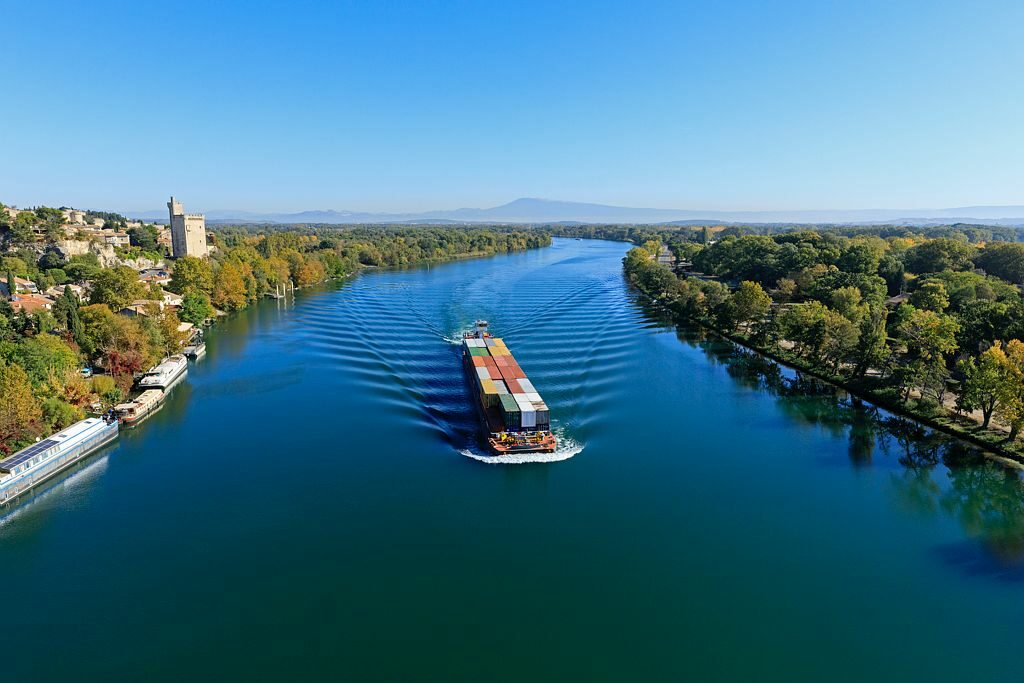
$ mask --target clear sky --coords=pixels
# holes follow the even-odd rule
[[[920,208],[986,204],[1024,204],[1024,1],[857,2],[499,2],[481,1],[108,3],[0,0],[3,34],[0,44],[0,201],[26,206],[41,203],[121,210],[161,209],[172,192],[191,210],[287,211],[325,208],[400,211],[494,205],[525,196],[648,207],[722,209]]]

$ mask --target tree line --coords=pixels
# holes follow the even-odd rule
[[[922,232],[882,235],[794,230],[773,235],[726,235],[706,244],[688,241],[674,244],[673,253],[688,265],[685,273],[657,261],[667,234],[658,234],[628,253],[623,264],[628,280],[678,314],[742,338],[749,345],[767,351],[921,415],[936,419],[979,410],[983,429],[995,418],[1008,427],[1011,443],[1024,425],[1024,314],[1020,285],[1024,282],[1024,244],[1012,242],[971,243],[965,235],[932,237]]]

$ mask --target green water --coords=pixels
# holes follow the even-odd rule
[[[0,525],[4,680],[678,680],[1007,680],[1021,678],[1017,646],[1024,629],[1024,494],[1017,479],[973,460],[970,450],[883,414],[854,410],[836,392],[814,387],[694,330],[669,326],[642,305],[621,281],[622,244],[558,239],[546,250],[395,272],[371,273],[339,286],[301,293],[294,305],[266,302],[220,325],[209,339],[209,351],[159,413],[84,466],[5,515]],[[477,317],[488,318],[543,394],[566,446],[553,464],[494,465],[474,460],[476,427],[453,339]]]

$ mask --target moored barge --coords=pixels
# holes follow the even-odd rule
[[[462,354],[464,366],[490,450],[497,455],[517,453],[553,453],[557,446],[557,440],[550,428],[550,410],[520,367],[502,339],[494,337],[487,331],[488,323],[478,319],[474,330],[463,335]]]
[[[134,426],[162,407],[165,396],[165,391],[158,389],[148,389],[132,400],[116,405],[113,410],[115,414],[125,426]]]
[[[166,392],[187,374],[188,361],[184,355],[176,354],[164,359],[160,364],[150,369],[138,382],[139,389],[160,389]]]
[[[116,438],[118,434],[118,420],[110,416],[96,418],[87,418],[36,443],[0,461],[0,504],[11,501],[79,461]]]

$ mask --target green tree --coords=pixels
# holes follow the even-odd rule
[[[182,294],[191,289],[211,294],[214,288],[214,276],[212,266],[208,261],[192,256],[179,257],[175,262],[169,289],[174,292]]]
[[[770,310],[772,302],[771,298],[758,283],[744,280],[730,296],[724,307],[725,317],[734,329],[738,330],[740,326],[750,322],[757,322],[763,319]]]
[[[993,243],[986,246],[976,258],[977,265],[988,273],[1016,284],[1024,284],[1024,244],[1016,243]]]
[[[870,368],[883,370],[890,356],[890,351],[887,341],[887,322],[888,310],[883,306],[877,306],[869,309],[860,321],[858,341],[854,355],[856,362],[853,375],[862,378]]]
[[[146,224],[139,227],[134,227],[127,230],[128,237],[131,245],[139,247],[145,251],[150,252],[158,252],[160,249],[159,240],[159,232],[155,226]]]
[[[214,314],[209,295],[204,292],[192,289],[186,292],[182,299],[182,304],[179,316],[181,320],[192,323],[196,325],[201,325]]]
[[[836,289],[832,294],[830,303],[832,308],[852,322],[858,324],[865,314],[867,307],[862,301],[862,295],[859,289],[853,286],[847,286]]]
[[[61,430],[82,419],[85,416],[82,410],[56,397],[48,397],[43,400],[42,406],[43,420],[48,432],[53,432]]]
[[[906,267],[915,274],[933,273],[948,270],[956,271],[969,269],[973,266],[972,259],[976,253],[976,249],[971,245],[965,242],[947,238],[935,238],[908,249],[904,257]]]
[[[921,309],[933,311],[941,313],[948,308],[950,302],[946,288],[942,281],[934,279],[928,279],[923,282],[911,295],[909,302],[916,307]]]
[[[24,368],[33,382],[40,384],[52,377],[62,379],[67,375],[76,371],[79,366],[78,354],[59,337],[47,334],[39,334],[25,339],[19,344],[15,352],[15,356],[20,365]]]
[[[124,266],[102,270],[94,277],[90,298],[92,304],[105,304],[115,311],[119,311],[144,295],[145,289],[134,269]]]

